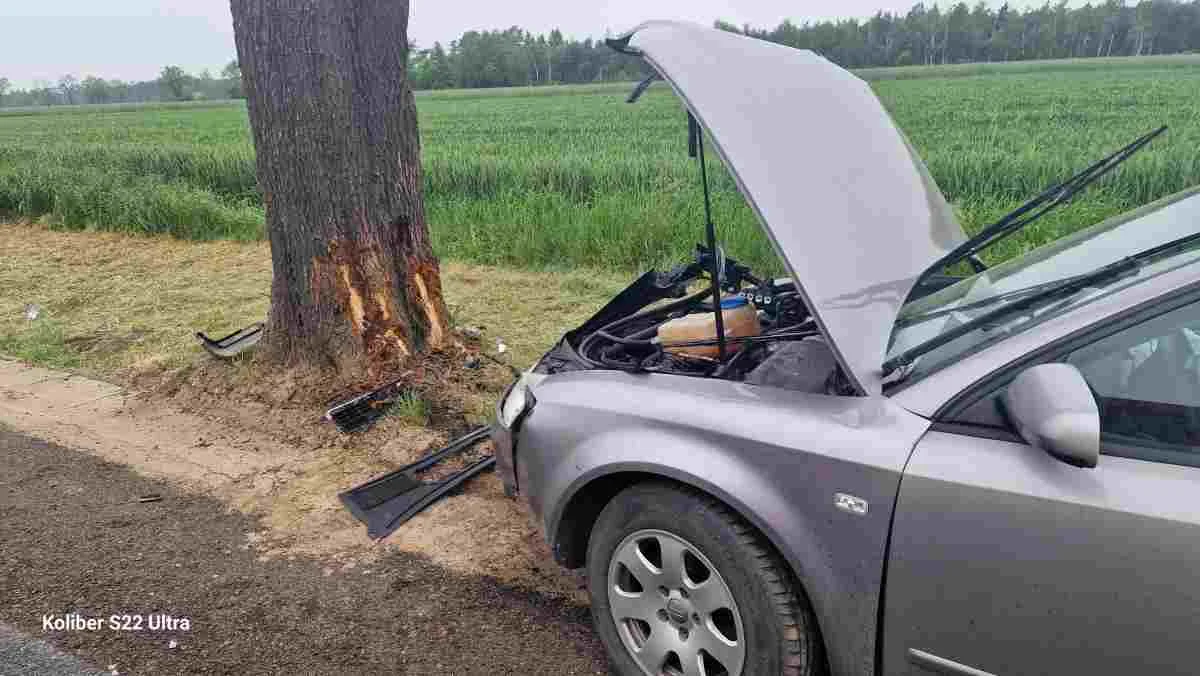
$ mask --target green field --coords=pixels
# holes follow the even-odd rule
[[[599,86],[437,92],[418,97],[430,223],[437,250],[444,257],[527,267],[592,266],[633,269],[681,258],[700,235],[701,201],[695,166],[686,156],[684,115],[670,91],[657,85],[635,106],[623,104],[626,86]],[[994,65],[980,75],[965,65],[863,73],[923,156],[968,229],[977,228],[1053,182],[1160,124],[1171,130],[1083,198],[993,254],[998,256],[1200,182],[1200,61],[1193,57],[1158,58]],[[257,189],[245,110],[240,104],[62,109],[53,114],[18,111],[0,112],[0,211],[18,217],[43,217],[62,227],[171,233],[184,238],[260,238],[263,216]],[[752,217],[727,175],[716,171],[714,207],[720,233],[733,254],[761,265],[771,257]]]

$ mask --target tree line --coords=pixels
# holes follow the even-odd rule
[[[847,68],[1159,54],[1200,51],[1200,0],[1142,0],[1135,5],[1115,0],[1069,8],[1066,0],[1023,9],[1004,4],[994,10],[981,0],[971,7],[962,1],[944,8],[917,2],[907,13],[878,12],[872,18],[796,23],[787,19],[771,29],[715,21],[717,28],[802,49],[811,49]],[[431,48],[410,48],[409,75],[414,89],[468,88],[632,80],[644,76],[645,67],[639,59],[610,50],[602,40],[566,38],[558,29],[536,35],[515,26],[503,30],[469,31],[445,46],[436,41]],[[235,59],[216,76],[206,70],[194,76],[173,65],[164,68],[158,79],[134,83],[65,74],[56,84],[42,82],[28,89],[12,89],[8,80],[0,76],[0,105],[17,106],[241,98],[241,74]]]
[[[852,19],[798,24],[785,20],[773,29],[734,26],[720,20],[714,25],[718,28],[803,49],[812,49],[846,68],[910,65],[1183,53],[1200,50],[1200,0],[1143,0],[1135,5],[1116,0],[1070,8],[1064,0],[1022,10],[1006,3],[994,10],[981,1],[970,7],[963,1],[943,9],[936,4],[917,3],[904,15],[881,11],[865,21]]]
[[[1200,0],[1143,0],[1135,5],[1115,0],[1069,8],[1066,0],[1021,10],[1006,3],[995,9],[981,1],[972,6],[962,2],[943,8],[936,4],[917,3],[905,14],[878,11],[872,18],[796,23],[788,19],[771,29],[735,25],[719,20],[714,23],[717,28],[802,49],[811,49],[847,68],[1179,53],[1200,50]],[[410,74],[415,89],[511,86],[637,79],[644,71],[638,59],[614,52],[601,41],[565,39],[559,30],[536,36],[515,26],[504,30],[468,32],[445,48],[441,43],[411,53]]]
[[[28,89],[13,89],[8,78],[0,77],[0,106],[14,107],[118,103],[134,103],[156,101],[179,101],[242,98],[241,72],[235,59],[226,65],[216,77],[207,69],[194,76],[178,66],[165,66],[156,80],[128,82],[117,79],[105,79],[91,75],[80,78],[72,74],[63,75],[56,83],[38,82]]]
[[[536,36],[516,26],[504,30],[484,31],[468,31],[445,47],[439,42],[426,49],[413,49],[410,54],[409,75],[414,89],[434,89],[514,86],[630,80],[642,76],[644,68],[639,59],[618,53],[607,47],[602,40],[585,39],[581,41],[567,38],[557,29]]]

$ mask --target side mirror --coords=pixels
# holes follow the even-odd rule
[[[1003,405],[1009,417],[1024,440],[1073,466],[1091,468],[1097,465],[1099,457],[1100,415],[1092,391],[1078,370],[1070,364],[1048,363],[1034,366],[1020,373],[1010,384],[1003,396]]]

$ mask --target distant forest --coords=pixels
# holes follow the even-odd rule
[[[800,48],[814,50],[846,68],[1113,56],[1132,56],[1200,51],[1200,1],[1144,0],[1132,6],[1116,0],[1069,9],[1065,0],[1021,11],[1005,4],[995,10],[980,2],[971,7],[961,2],[944,10],[918,3],[904,15],[881,12],[866,21],[851,20],[798,24],[787,21],[770,30],[734,26],[717,21],[716,27]]]
[[[1021,10],[1005,4],[995,10],[980,1],[972,7],[962,2],[945,8],[918,3],[904,15],[881,11],[871,18],[797,23],[787,20],[770,29],[715,22],[717,28],[816,52],[847,68],[1179,53],[1200,51],[1200,0],[1143,0],[1134,6],[1118,0],[1072,8],[1064,1]],[[516,26],[502,30],[468,32],[446,46],[435,42],[430,48],[412,48],[410,55],[410,76],[415,89],[441,89],[579,83],[637,79],[645,69],[638,59],[613,52],[600,40],[567,38],[558,30],[536,36]],[[218,76],[206,71],[194,76],[174,66],[165,67],[157,80],[131,83],[88,76],[65,75],[55,83],[41,82],[28,89],[14,89],[0,73],[0,106],[20,106],[236,98],[241,98],[240,72],[233,61]]]
[[[881,11],[869,19],[795,23],[787,19],[771,30],[716,21],[717,28],[794,47],[813,50],[844,67],[851,68],[1084,57],[1162,54],[1200,51],[1200,0],[1145,0],[1133,6],[1117,0],[1071,9],[1064,0],[1021,11],[1005,4],[994,10],[980,1],[972,7],[962,2],[946,8],[918,3],[904,15]],[[412,52],[410,65],[414,86],[421,89],[485,87],[634,79],[643,72],[639,60],[610,51],[601,40],[566,40],[559,31],[534,36],[516,26],[505,30],[466,33],[447,47],[439,44]]]
[[[129,82],[113,79],[107,80],[90,74],[81,78],[71,73],[60,77],[57,82],[36,82],[30,89],[12,89],[8,80],[0,75],[0,106],[15,107],[168,101],[181,101],[242,98],[241,74],[236,61],[230,61],[217,76],[206,70],[194,76],[177,66],[165,66],[156,80]]]

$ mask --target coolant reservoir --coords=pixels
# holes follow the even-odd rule
[[[710,311],[702,311],[668,321],[659,326],[657,334],[659,341],[665,345],[680,342],[716,339],[716,325],[714,313]],[[726,298],[721,303],[724,333],[727,338],[755,336],[760,334],[760,325],[756,309],[747,299],[739,296]],[[719,348],[715,345],[682,347],[663,347],[666,352],[704,357],[715,358],[719,356]],[[740,343],[730,342],[726,345],[728,353],[733,353],[742,347]]]

